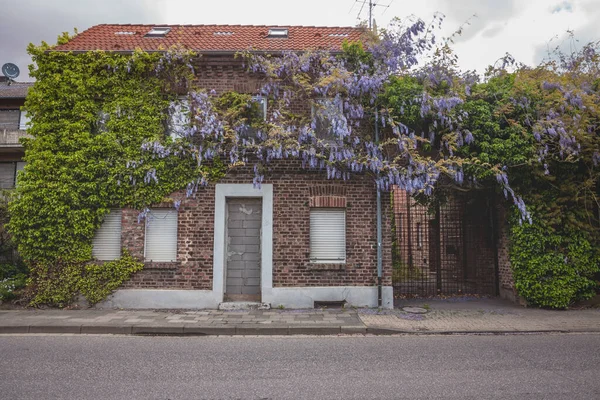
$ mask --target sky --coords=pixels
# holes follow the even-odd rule
[[[334,26],[353,26],[368,17],[368,6],[357,0],[98,0],[0,0],[0,64],[11,62],[18,65],[21,71],[18,81],[29,81],[27,66],[32,62],[25,50],[29,43],[54,42],[61,32],[85,29],[96,24],[109,23],[182,24],[236,24]],[[445,15],[445,22],[437,37],[447,37],[462,27],[462,34],[455,37],[454,48],[462,68],[482,72],[506,53],[513,55],[518,61],[528,65],[537,64],[548,56],[548,50],[560,45],[565,50],[579,49],[587,42],[600,40],[600,0],[374,0],[373,14],[378,27],[386,27],[393,17],[405,18],[414,15],[428,22],[437,11]]]

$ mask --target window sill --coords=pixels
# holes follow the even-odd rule
[[[175,270],[179,268],[180,264],[180,263],[175,261],[173,262],[148,261],[144,261],[144,270]]]
[[[327,271],[329,270],[334,271],[345,270],[346,268],[346,263],[325,263],[312,262],[308,263],[308,269],[311,270],[322,270]]]

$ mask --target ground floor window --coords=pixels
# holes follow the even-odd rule
[[[97,231],[93,240],[92,254],[95,259],[100,260],[114,260],[120,258],[121,254],[121,209],[111,209],[109,213],[105,217],[104,221]]]
[[[310,211],[310,261],[316,263],[345,263],[346,259],[346,213],[344,209],[324,208],[312,208]]]
[[[178,221],[177,214],[177,210],[173,208],[162,208],[160,209],[151,209],[147,215],[145,237],[145,257],[146,261],[163,262],[171,262],[176,261],[177,251],[177,227]]]

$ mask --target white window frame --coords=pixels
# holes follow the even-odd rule
[[[309,247],[310,251],[310,262],[317,264],[346,264],[346,230],[347,226],[346,221],[346,209],[340,208],[310,208],[310,243]],[[327,214],[331,214],[329,216],[337,226],[325,227],[316,225],[315,219],[323,216]],[[328,242],[324,245],[333,247],[333,249],[323,249],[323,241]],[[341,235],[335,240],[334,234]],[[332,254],[327,254],[328,250]]]
[[[118,259],[121,257],[122,245],[121,239],[122,225],[122,213],[121,209],[111,209],[109,213],[105,217],[104,221],[100,227],[96,232],[92,242],[92,254],[93,258],[102,261],[109,261]],[[99,248],[102,245],[108,247],[105,242],[108,240],[115,241],[112,244],[111,249],[103,253]]]
[[[179,96],[176,101],[172,102],[169,108],[168,135],[174,140],[183,137],[184,126],[190,126],[191,120],[191,109],[189,100],[187,96]]]
[[[20,112],[19,123],[19,130],[27,130],[30,123],[30,119],[26,110],[22,109]]]
[[[178,211],[174,208],[152,208],[147,214],[146,219],[144,241],[144,258],[146,262],[177,262],[178,240]],[[148,231],[156,228],[164,235],[174,234],[174,238],[170,238],[173,246],[169,251],[169,255],[157,256],[151,253],[154,251],[151,249],[153,245],[148,243],[150,235]],[[164,220],[174,215],[174,219],[169,220],[174,226],[158,226],[159,221]]]

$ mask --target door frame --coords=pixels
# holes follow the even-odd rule
[[[217,184],[215,188],[215,209],[213,251],[213,293],[221,303],[225,295],[226,273],[227,205],[227,198],[244,197],[262,198],[261,237],[261,297],[265,302],[265,292],[270,292],[272,288],[273,274],[272,254],[273,244],[273,184],[262,184],[260,188],[256,188],[251,184]]]

